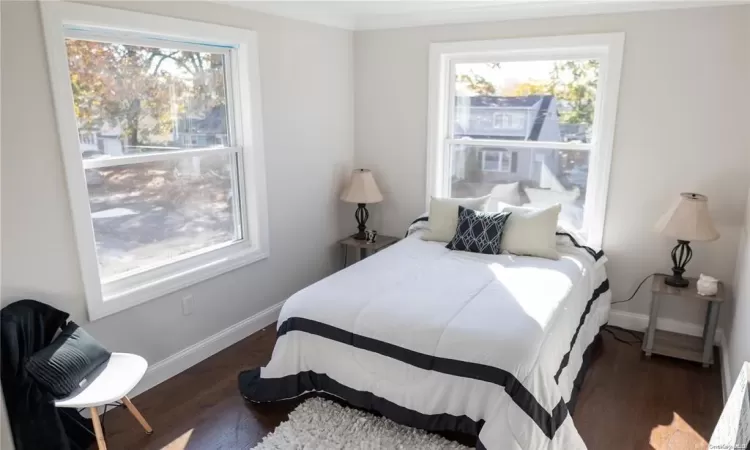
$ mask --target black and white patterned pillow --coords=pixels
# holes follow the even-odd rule
[[[459,206],[458,217],[458,223],[455,235],[445,248],[452,250],[456,250],[487,254],[499,254],[502,252],[500,244],[504,227],[511,213],[510,212],[494,213],[479,212]]]

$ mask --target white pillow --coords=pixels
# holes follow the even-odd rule
[[[450,242],[455,235],[458,222],[458,207],[461,206],[474,210],[481,211],[485,211],[490,197],[487,196],[476,198],[431,198],[428,223],[429,229],[422,235],[422,239],[428,241]]]
[[[558,203],[565,204],[573,204],[580,196],[580,190],[577,186],[569,191],[558,191],[550,189],[546,189],[526,187],[524,191],[529,199],[529,203],[550,206]]]
[[[501,249],[509,253],[520,255],[534,256],[556,260],[560,258],[557,248],[557,239],[556,234],[558,218],[562,205],[558,204],[542,209],[511,206],[504,206],[501,211],[511,213],[503,232],[501,243]]]
[[[498,212],[505,204],[519,206],[521,205],[521,199],[519,189],[519,182],[512,182],[514,183],[500,184],[495,185],[490,192],[490,203],[487,209],[492,212]]]

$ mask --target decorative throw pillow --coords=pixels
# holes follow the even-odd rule
[[[454,236],[458,222],[458,210],[459,206],[475,210],[484,211],[490,198],[490,195],[477,198],[431,198],[428,222],[429,229],[422,235],[422,240],[431,241],[449,242]]]
[[[88,381],[86,377],[103,364],[109,360],[111,353],[100,345],[97,341],[71,320],[63,329],[50,345],[35,353],[30,357],[25,366],[30,375],[45,390],[52,394],[56,398],[63,398],[68,396],[78,389],[85,386]]]
[[[560,258],[557,249],[557,239],[556,234],[558,219],[562,206],[558,204],[542,209],[537,209],[524,207],[504,206],[501,211],[512,213],[503,233],[501,245],[503,251],[518,255],[534,256],[556,260]]]
[[[509,212],[495,213],[489,213],[479,212],[459,206],[458,219],[458,224],[453,238],[446,247],[451,250],[458,250],[476,253],[491,254],[499,254],[502,252],[501,243],[503,232],[506,222],[511,215]]]

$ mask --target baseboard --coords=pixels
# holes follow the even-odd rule
[[[608,322],[611,325],[630,330],[644,332],[648,326],[649,316],[644,314],[640,314],[611,309]],[[728,364],[728,349],[723,329],[717,328],[715,335],[715,342],[720,348],[720,367],[722,375],[722,388],[725,402],[732,384],[729,378],[731,376]],[[703,332],[703,326],[699,324],[690,323],[667,318],[658,318],[657,323],[657,329],[694,336],[702,336]]]
[[[726,403],[734,383],[731,377],[731,371],[729,365],[729,350],[725,335],[722,332],[719,343],[721,351],[721,361],[722,383],[722,390],[724,403]]]
[[[150,366],[142,380],[131,393],[131,398],[144,392],[178,374],[218,352],[232,345],[250,335],[270,325],[278,319],[280,310],[284,302],[280,302],[205,339],[178,352]]]

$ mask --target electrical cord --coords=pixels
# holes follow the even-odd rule
[[[610,325],[608,325],[603,328],[603,331],[607,331],[613,338],[619,342],[624,343],[628,345],[637,344],[641,344],[644,340],[633,331]],[[632,341],[624,339],[616,334],[615,331],[624,332],[632,336],[635,339]]]
[[[611,334],[613,338],[619,342],[624,343],[630,345],[637,343],[639,344],[643,342],[643,339],[633,332],[633,331],[610,325],[607,325],[603,330]],[[631,301],[637,294],[643,285],[647,280],[653,276],[653,274],[649,274],[640,282],[635,290],[631,296],[627,299],[613,302],[610,304],[616,304],[625,303]],[[616,334],[615,330],[619,332],[625,332],[635,339],[633,341],[624,339]]]
[[[624,303],[632,300],[636,295],[639,291],[640,289],[647,280],[653,276],[653,274],[649,274],[641,281],[636,289],[633,293],[628,299],[619,301],[611,302],[611,304],[615,304]]]

